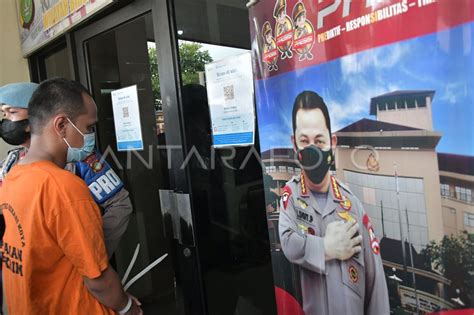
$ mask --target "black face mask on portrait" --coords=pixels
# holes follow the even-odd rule
[[[302,149],[298,149],[297,156],[300,163],[310,181],[316,184],[320,184],[323,180],[330,168],[334,161],[334,157],[331,148],[325,151],[321,149],[314,145],[310,145]]]
[[[3,119],[0,123],[1,123],[0,127],[1,137],[6,142],[11,145],[20,145],[26,142],[30,137],[30,132],[27,132],[26,129],[29,125],[29,120],[27,119],[22,120],[18,121],[12,121],[8,119]]]

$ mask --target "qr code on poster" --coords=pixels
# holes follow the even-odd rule
[[[234,99],[234,86],[232,85],[228,86],[224,86],[224,97],[225,101],[232,100]]]

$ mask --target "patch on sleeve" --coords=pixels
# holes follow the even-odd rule
[[[102,171],[104,167],[104,163],[100,161],[100,157],[95,153],[94,153],[90,155],[84,160],[84,163],[88,164],[91,169],[94,173],[98,173]]]
[[[285,210],[286,210],[289,200],[292,194],[291,188],[290,187],[286,185],[283,189],[282,198],[284,209]]]
[[[106,161],[102,159],[100,153],[94,153],[90,155],[83,161],[76,163],[76,174],[84,180],[88,186],[91,193],[94,199],[97,203],[102,204],[116,195],[123,187],[123,183],[113,169],[108,165]]]
[[[363,223],[366,228],[368,231],[370,240],[371,248],[374,254],[379,254],[380,252],[380,248],[379,243],[374,232],[374,230],[371,224],[369,216],[366,213],[363,217]]]

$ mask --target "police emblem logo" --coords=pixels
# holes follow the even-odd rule
[[[294,28],[293,23],[286,13],[286,0],[277,0],[275,5],[274,12],[274,17],[276,21],[275,31],[276,35],[276,43],[278,49],[281,53],[280,57],[282,60],[287,58],[291,59],[293,56],[292,50],[293,42],[293,36]]]
[[[295,27],[294,36],[294,41],[293,48],[299,56],[299,61],[312,60],[313,56],[311,52],[315,42],[314,28],[311,22],[307,19],[306,10],[303,2],[300,1],[294,6],[292,16]],[[332,161],[328,161],[329,164]]]
[[[92,170],[96,173],[100,172],[103,168],[104,167],[102,163],[101,162],[96,160],[96,161],[93,162],[89,164]]]
[[[95,162],[98,161],[98,158],[96,154],[94,153],[91,154],[85,158],[83,162],[85,162],[85,163],[90,165]]]
[[[262,29],[263,45],[263,61],[267,66],[268,71],[277,71],[278,69],[277,63],[278,57],[278,52],[276,42],[273,36],[272,29],[270,24],[267,20],[263,25]]]
[[[19,3],[19,7],[20,19],[22,28],[27,29],[29,30],[34,20],[35,16],[35,1],[33,0],[20,0]]]
[[[348,269],[348,272],[350,280],[354,283],[357,283],[359,279],[358,277],[358,273],[357,268],[352,265],[350,265]]]
[[[284,210],[286,210],[290,197],[292,193],[291,188],[289,186],[285,186],[283,189],[282,195],[282,199],[284,208]]]

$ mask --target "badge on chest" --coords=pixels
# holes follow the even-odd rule
[[[303,224],[298,224],[298,228],[301,234],[305,235],[309,234],[310,235],[316,235],[316,232],[314,228],[309,226],[307,226]]]

